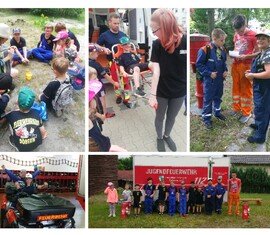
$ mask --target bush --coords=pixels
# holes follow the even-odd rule
[[[34,9],[30,9],[30,14],[37,15],[43,15],[41,14],[48,16],[58,17],[73,18],[79,18],[80,16],[84,11],[85,10],[81,8],[77,9],[65,9],[51,8],[49,9],[38,8]]]
[[[261,167],[258,167],[250,166],[246,168],[234,166],[231,168],[231,172],[236,172],[238,178],[240,178],[242,182],[242,190],[240,191],[247,193],[270,193],[270,177],[267,172],[265,168]]]

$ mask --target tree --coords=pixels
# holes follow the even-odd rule
[[[123,158],[118,158],[118,170],[132,170],[133,168],[133,157],[129,156],[131,157]]]

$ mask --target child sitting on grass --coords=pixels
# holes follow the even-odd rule
[[[123,53],[119,58],[120,72],[122,73],[124,77],[128,77],[130,73],[132,76],[133,74],[133,78],[135,86],[135,95],[139,97],[144,97],[146,94],[142,89],[140,86],[140,81],[139,83],[140,76],[140,72],[145,71],[149,69],[149,63],[140,63],[140,59],[136,54],[132,52],[132,48],[130,43],[130,39],[127,37],[122,37],[121,39],[120,37],[120,42],[123,49]]]
[[[44,63],[48,63],[52,60],[53,56],[54,41],[53,41],[55,38],[56,37],[52,35],[53,29],[54,28],[52,24],[46,24],[44,33],[41,34],[39,43],[38,44],[36,49],[35,47],[32,51],[32,53],[33,57]]]
[[[55,79],[49,83],[43,91],[43,92],[40,96],[40,101],[41,101],[45,102],[47,107],[49,110],[53,110],[56,114],[58,116],[63,112],[64,106],[70,104],[72,97],[72,87],[70,83],[70,79],[68,78],[66,73],[68,69],[69,63],[68,59],[67,59],[63,57],[59,57],[61,58],[57,58],[53,59],[52,64],[52,69],[55,76]],[[66,104],[61,105],[62,100]],[[65,98],[65,100],[62,99]]]
[[[26,87],[22,87],[19,92],[18,96],[18,100],[19,110],[12,111],[4,116],[9,124],[11,132],[9,139],[9,143],[18,151],[23,151],[25,152],[32,151],[42,144],[42,140],[43,140],[47,137],[47,133],[44,127],[37,111],[32,109],[31,108],[35,100],[35,94],[30,88]]]
[[[65,31],[59,31],[56,37],[53,41],[57,43],[56,44],[55,48],[53,52],[55,57],[64,57],[65,55],[65,50],[68,49],[75,51],[77,54],[77,49],[73,42],[69,37],[68,33]],[[80,59],[77,56],[76,61]]]
[[[15,28],[11,31],[13,32],[13,37],[10,41],[10,46],[13,46],[15,49],[15,54],[13,55],[12,62],[12,67],[14,67],[18,64],[24,63],[22,64],[28,64],[29,62],[29,60],[28,59],[31,53],[32,52],[28,51],[27,52],[26,41],[22,36],[21,38],[21,29],[17,28]]]
[[[118,201],[118,193],[112,182],[109,182],[107,187],[104,192],[107,196],[107,202],[109,205],[109,217],[116,217],[116,205]]]
[[[8,47],[4,44],[9,40],[10,36],[10,29],[8,25],[1,23],[0,24],[0,74],[2,74],[4,73],[11,76],[13,78],[17,78],[18,76],[18,70],[13,68],[11,68],[11,60],[15,52],[15,48],[14,46]]]
[[[65,24],[61,22],[58,22],[55,26],[55,32],[57,33],[61,31],[66,31],[68,33],[68,37],[72,40],[74,45],[75,45],[78,53],[80,50],[80,44],[77,38],[73,32],[72,32],[68,29],[67,29]]]
[[[119,86],[118,82],[115,82],[110,75],[108,75],[106,71],[101,65],[101,64],[96,61],[98,57],[101,48],[97,46],[94,44],[90,43],[89,46],[89,66],[94,68],[97,72],[97,77],[99,80],[103,85],[101,90],[99,94],[100,99],[102,104],[104,115],[105,113],[106,118],[110,118],[115,116],[115,113],[111,113],[107,112],[106,97],[105,88],[101,78],[103,78],[107,79],[113,86],[118,87],[120,87]]]
[[[0,74],[0,123],[2,122],[1,117],[5,115],[5,110],[7,106],[10,99],[9,94],[8,96],[7,91],[12,89],[13,87],[14,89],[12,82],[12,77],[10,75],[6,74]]]

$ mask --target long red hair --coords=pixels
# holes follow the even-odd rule
[[[160,29],[160,35],[159,37],[161,44],[166,51],[171,54],[179,45],[181,41],[182,33],[181,29],[177,22],[176,18],[172,11],[171,11],[167,9],[159,9],[155,10],[151,17],[151,20],[159,25]]]

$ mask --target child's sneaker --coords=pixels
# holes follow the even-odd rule
[[[113,217],[116,217],[115,213],[114,215],[113,213]]]
[[[141,88],[137,88],[139,89],[136,89],[135,94],[134,92],[135,96],[140,97],[145,97],[146,95],[146,94]]]
[[[222,121],[225,121],[226,119],[226,118],[223,114],[219,113],[221,114],[215,116],[216,118]]]
[[[111,118],[115,116],[115,113],[111,113],[107,112],[105,115],[106,118]]]
[[[119,96],[116,98],[116,104],[120,104],[122,102],[122,98],[123,97]]]
[[[250,118],[251,118],[251,113],[250,115],[244,116],[243,116],[238,120],[243,124],[247,123]]]

